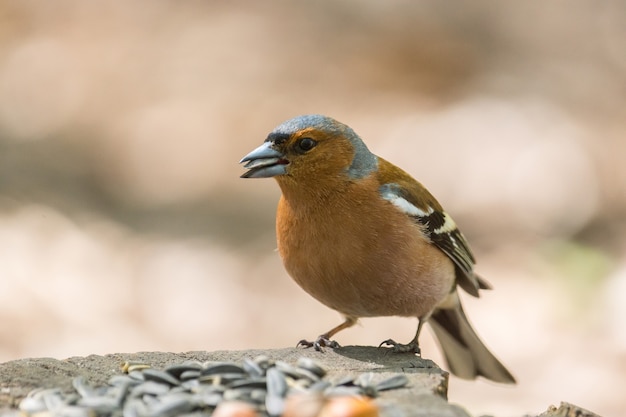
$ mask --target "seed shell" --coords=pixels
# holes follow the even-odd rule
[[[311,359],[306,357],[300,357],[297,361],[297,367],[305,370],[311,372],[319,378],[323,378],[326,374],[326,372],[318,363]]]
[[[181,376],[186,372],[196,372],[200,373],[202,370],[202,365],[195,363],[182,363],[184,364],[173,365],[166,368],[164,370],[171,375],[176,378],[182,379]]]
[[[265,369],[262,368],[260,364],[253,360],[246,358],[243,362],[243,368],[248,374],[249,375],[253,377],[261,377],[265,375]]]
[[[243,367],[235,363],[221,362],[223,363],[211,363],[207,364],[201,372],[202,375],[229,374],[245,374],[246,372]]]
[[[154,369],[146,369],[142,372],[145,379],[149,381],[154,381],[168,384],[174,386],[180,385],[180,381],[167,372]]]
[[[397,374],[376,384],[376,388],[378,391],[382,391],[401,388],[407,385],[409,381],[405,374]]]

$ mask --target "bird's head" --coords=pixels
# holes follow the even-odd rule
[[[280,183],[306,184],[309,180],[350,178],[362,178],[376,169],[377,159],[351,128],[329,117],[318,115],[303,115],[289,120],[276,127],[267,137],[263,144],[248,154],[240,161],[248,171],[243,174],[241,178],[260,178],[275,177]]]

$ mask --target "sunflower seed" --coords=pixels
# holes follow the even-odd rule
[[[147,407],[145,403],[139,399],[131,399],[125,403],[123,407],[122,413],[123,417],[142,417],[147,415],[148,411]]]
[[[261,366],[260,364],[253,360],[246,358],[243,362],[243,368],[247,373],[249,375],[253,377],[261,377],[265,375],[265,371]]]
[[[405,374],[397,374],[376,384],[376,388],[378,391],[382,391],[401,388],[407,385],[409,381]]]
[[[86,408],[94,410],[97,413],[111,413],[120,407],[120,403],[117,398],[107,397],[95,397],[85,397],[78,400],[77,405]]]
[[[312,373],[319,378],[317,379],[322,378],[326,375],[326,371],[318,364],[313,360],[309,358],[305,357],[300,357],[297,361],[297,367]]]
[[[266,389],[267,383],[267,378],[255,378],[243,379],[243,378],[232,382],[227,386],[230,388],[253,388]]]
[[[251,402],[250,399],[252,389],[244,388],[237,389],[228,389],[224,392],[223,397],[223,401],[238,401]]]
[[[54,412],[54,417],[94,417],[94,411],[83,407],[71,405],[67,405],[59,409]]]
[[[239,365],[234,363],[223,362],[221,363],[211,363],[204,367],[201,372],[202,375],[229,374],[245,374],[246,372],[243,367]]]
[[[267,389],[268,395],[271,395],[281,397],[285,397],[287,390],[287,383],[284,374],[275,368],[270,368],[267,372]]]
[[[182,413],[185,413],[193,410],[194,406],[187,396],[172,396],[165,397],[158,403],[148,408],[147,417],[174,417]]]
[[[366,373],[360,374],[354,381],[355,385],[363,387],[372,386],[373,386],[374,373],[368,372]]]
[[[89,386],[86,382],[85,378],[82,376],[78,376],[72,380],[72,385],[81,397],[89,397],[95,395],[93,388]]]
[[[146,369],[142,372],[144,377],[147,381],[154,381],[168,384],[174,386],[180,385],[180,381],[167,372],[153,369]]]
[[[199,380],[197,379],[191,379],[189,380],[183,381],[180,386],[191,392],[198,392],[200,388],[202,385],[206,386],[206,384],[201,384]]]
[[[138,385],[142,383],[140,380],[133,378],[128,375],[114,375],[109,379],[108,383],[112,386],[119,386],[127,384],[130,386],[134,386]]]
[[[61,407],[64,403],[63,397],[60,391],[51,391],[43,394],[43,401],[47,408],[49,410],[53,411]]]
[[[270,358],[265,355],[258,355],[254,360],[262,369],[266,370],[273,366],[274,366],[274,362],[269,359]]]
[[[197,378],[202,375],[200,370],[187,370],[183,372],[177,377],[182,381],[184,381],[192,379]]]
[[[42,398],[26,397],[20,403],[18,408],[23,412],[27,414],[34,414],[42,412],[49,410],[48,409],[45,403]]]
[[[137,370],[136,370],[129,372],[128,375],[131,378],[138,381],[145,381],[145,379],[146,379],[142,371]]]
[[[278,361],[276,367],[268,369],[266,374],[267,380],[267,395],[265,401],[266,410],[270,416],[277,416],[281,415],[284,409],[284,400],[288,388],[286,379],[284,373],[278,369]]]
[[[354,385],[354,377],[352,376],[342,376],[344,377],[340,377],[336,382],[335,380],[334,385],[339,386],[350,386]]]
[[[169,385],[154,381],[148,381],[136,386],[131,389],[130,394],[133,397],[140,397],[147,394],[155,396],[162,395],[166,393],[171,389]]]
[[[283,412],[285,407],[285,403],[284,398],[273,396],[267,395],[265,402],[265,406],[268,414],[273,417],[280,416]]]
[[[215,385],[225,385],[241,379],[245,376],[241,374],[226,373],[228,374],[220,374],[204,375],[199,377],[198,380],[202,383],[209,383]]]
[[[264,389],[253,389],[250,394],[250,398],[255,402],[259,404],[263,404],[267,395],[267,391]]]
[[[199,374],[202,369],[202,365],[195,363],[185,363],[181,364],[170,366],[163,370],[168,373],[174,377],[182,380],[182,374],[189,372],[197,373]]]
[[[276,361],[273,369],[276,369],[280,371],[284,374],[293,378],[297,378],[299,376],[297,368],[296,368],[289,364],[283,361]],[[269,373],[269,368],[268,371]]]
[[[346,396],[359,396],[363,395],[361,387],[351,386],[332,386],[324,390],[324,395],[329,397]]]
[[[314,383],[308,387],[310,392],[316,393],[320,393],[324,391],[326,389],[331,386],[331,383],[327,381],[321,380]]]
[[[223,397],[222,393],[216,392],[205,392],[199,395],[201,404],[211,407],[215,407],[222,401]]]

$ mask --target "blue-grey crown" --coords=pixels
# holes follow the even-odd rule
[[[343,135],[351,142],[355,150],[355,156],[348,170],[348,175],[352,178],[362,178],[366,176],[376,169],[377,165],[377,157],[371,153],[365,144],[357,134],[348,126],[332,118],[323,115],[315,114],[298,116],[284,122],[273,130],[268,139],[272,138],[287,137],[294,133],[307,128],[312,128],[329,133],[332,135]]]

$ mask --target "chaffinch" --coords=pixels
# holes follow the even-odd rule
[[[490,285],[473,271],[474,258],[465,238],[453,220],[426,188],[404,171],[372,153],[356,133],[346,125],[323,115],[304,115],[284,122],[272,131],[262,145],[240,160],[248,170],[242,178],[275,178],[282,192],[277,211],[276,225],[278,249],[287,272],[306,292],[345,317],[345,321],[311,342],[303,340],[298,344],[316,348],[340,346],[330,339],[341,330],[351,327],[362,317],[393,316],[418,317],[416,336],[406,345],[390,339],[382,343],[397,352],[420,352],[418,340],[424,322],[431,325],[442,349],[450,371],[461,378],[471,379],[481,376],[502,383],[514,383],[515,379],[484,345],[471,326],[463,310],[457,292],[458,286],[477,298],[480,289],[489,289]]]

